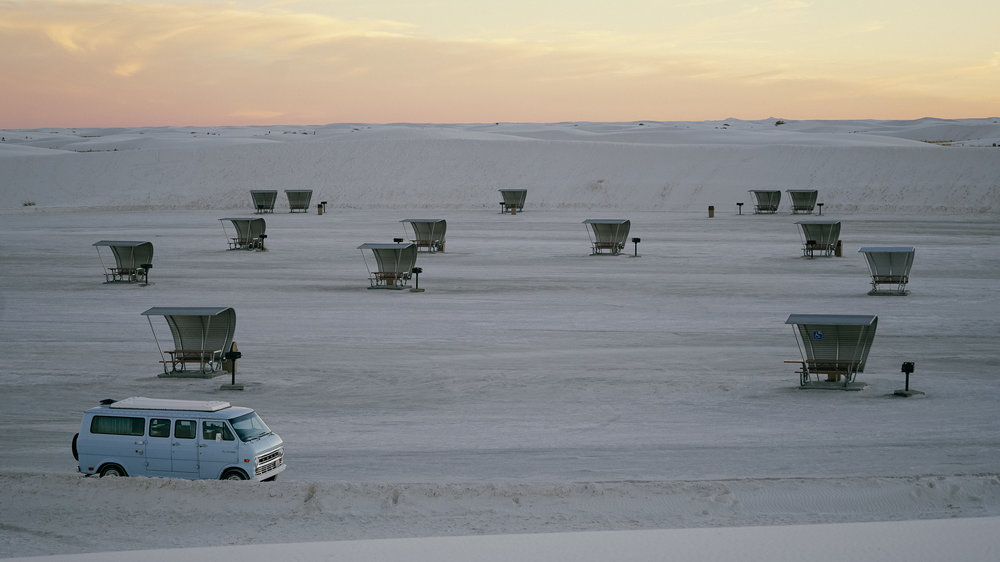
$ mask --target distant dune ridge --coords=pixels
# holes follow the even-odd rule
[[[698,210],[710,205],[728,208],[748,198],[747,189],[817,189],[830,212],[996,213],[1000,202],[1000,118],[950,120],[929,118],[911,121],[751,121],[516,124],[338,124],[318,126],[188,128],[4,130],[0,151],[0,209],[13,210],[34,202],[33,212],[61,208],[149,209],[242,208],[249,205],[248,189],[311,189],[332,208],[403,208],[471,209],[496,207],[498,188],[528,188],[532,209]]]

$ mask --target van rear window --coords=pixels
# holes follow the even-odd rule
[[[143,436],[145,431],[145,419],[140,417],[98,416],[94,416],[91,423],[91,433],[98,434],[128,435],[133,436]]]

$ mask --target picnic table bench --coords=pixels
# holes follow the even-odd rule
[[[510,203],[502,201],[500,202],[501,210],[501,214],[507,213],[516,214],[517,211],[523,209],[523,206],[515,203]]]
[[[106,273],[106,281],[110,282],[119,281],[125,281],[136,282],[143,279],[147,273],[144,268],[125,267],[108,267]]]
[[[229,240],[229,245],[230,249],[259,249],[263,247],[263,240],[259,237],[250,238],[242,237],[231,237]]]
[[[198,363],[200,369],[205,370],[207,365],[209,371],[213,372],[220,368],[223,353],[222,350],[165,350],[164,352],[169,355],[169,359],[160,361],[159,363],[170,364],[173,372],[186,370],[186,363]]]
[[[408,279],[409,279],[409,273],[399,272],[391,272],[376,271],[371,274],[372,286],[384,285],[389,286],[394,286]]]
[[[805,385],[809,383],[812,375],[826,375],[826,382],[841,382],[841,377],[845,377],[843,383],[845,387],[853,381],[861,362],[854,360],[820,359],[815,360],[803,359],[784,360],[784,363],[800,365],[800,369],[794,372],[800,375],[800,385]]]
[[[432,253],[436,252],[440,249],[442,245],[440,240],[432,239],[411,239],[410,241],[418,248],[426,248]]]
[[[592,242],[593,249],[593,253],[598,254],[606,250],[610,251],[613,254],[617,254],[624,248],[624,244],[619,242],[599,241]]]
[[[875,284],[904,284],[908,283],[908,275],[872,275],[872,282]]]
[[[831,255],[835,250],[835,244],[823,243],[819,243],[813,240],[807,240],[803,247],[803,255],[812,258],[816,252],[820,252],[827,256]]]

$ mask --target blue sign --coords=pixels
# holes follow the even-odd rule
[[[812,338],[815,340],[822,340],[823,338],[823,334],[822,332],[818,330],[814,330],[812,334]]]

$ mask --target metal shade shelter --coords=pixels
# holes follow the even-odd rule
[[[277,195],[277,190],[252,190],[250,191],[256,214],[260,214],[269,213],[273,213]]]
[[[301,190],[285,190],[291,212],[308,212],[309,206],[311,201],[312,193],[312,189],[305,189]]]
[[[225,352],[229,351],[232,346],[236,322],[236,316],[233,308],[225,307],[153,307],[141,313],[148,320],[161,356],[165,376],[213,376],[220,371]],[[173,349],[164,350],[157,337],[150,317],[159,316],[164,317],[169,327],[173,343]],[[197,365],[197,369],[189,368],[189,365]]]
[[[152,264],[153,250],[152,242],[145,241],[126,241],[102,240],[93,244],[96,248],[103,267],[107,283],[120,282],[132,283],[146,280],[148,274],[147,267]],[[106,264],[100,250],[103,247],[108,247],[116,264],[111,268]]]
[[[857,389],[861,386],[853,384],[857,373],[863,372],[877,327],[878,319],[875,315],[819,314],[790,314],[785,323],[792,325],[800,351],[801,360],[790,360],[785,362],[800,364],[800,386],[805,387]],[[826,375],[826,381],[812,380],[812,375]]]
[[[240,218],[234,218],[231,217],[218,219],[226,235],[229,249],[263,250],[263,239],[266,229],[266,224],[265,219],[260,217]],[[226,221],[230,222],[235,232],[233,236],[226,228]]]
[[[828,257],[834,254],[839,239],[841,228],[841,221],[831,220],[796,221],[800,228],[800,236],[802,244],[803,256],[813,257],[817,254]]]
[[[426,248],[430,252],[445,252],[445,238],[447,227],[447,222],[443,219],[403,219],[401,222],[409,227],[412,232],[412,236],[411,240],[417,247],[418,251],[422,248]]]
[[[630,230],[630,219],[587,219],[582,222],[588,226],[588,236],[590,236],[593,256],[607,252],[613,255],[618,255],[624,247]]]
[[[501,214],[509,212],[515,214],[523,210],[527,189],[499,189],[503,200],[500,202],[501,208]]]
[[[778,190],[748,190],[752,196],[754,201],[754,214],[774,214],[778,209],[781,198],[781,192]]]
[[[818,198],[818,190],[786,190],[790,198],[792,213],[795,214],[801,213],[806,214],[812,214]]]
[[[905,295],[909,293],[906,288],[915,253],[915,247],[864,247],[859,249],[866,259],[870,271],[872,288],[868,295]],[[880,290],[880,286],[888,286],[888,289]]]
[[[411,277],[412,271],[415,265],[417,254],[417,246],[412,243],[365,243],[358,247],[362,252],[369,275],[371,289],[401,289],[410,287],[406,283]],[[372,264],[366,256],[370,252],[376,269],[372,269]]]

